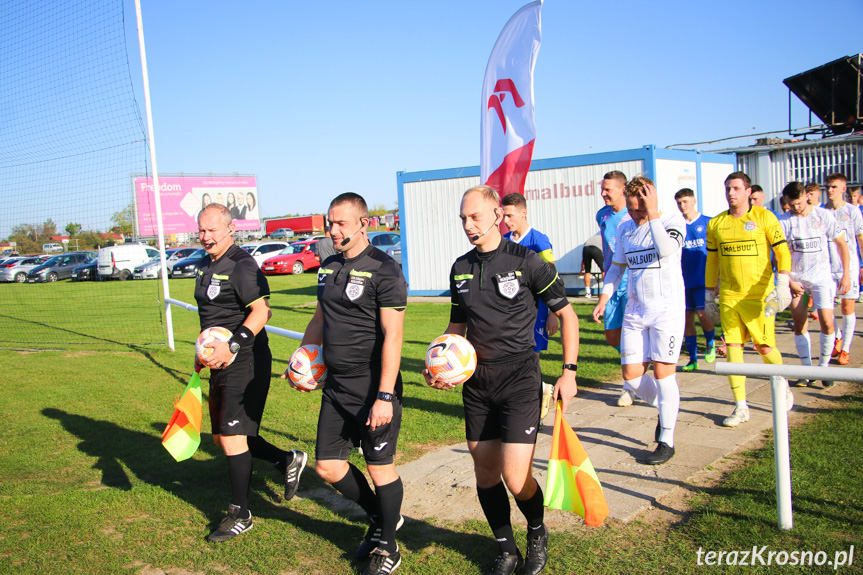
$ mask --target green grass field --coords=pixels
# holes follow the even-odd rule
[[[5,424],[0,443],[0,573],[47,574],[86,573],[110,574],[209,573],[229,574],[356,573],[362,569],[349,558],[366,528],[357,517],[317,496],[283,502],[279,474],[256,461],[250,503],[257,522],[250,533],[223,545],[206,544],[204,538],[223,516],[229,493],[226,464],[210,440],[208,422],[200,451],[191,460],[176,464],[160,445],[160,435],[172,411],[171,402],[182,389],[192,371],[193,343],[199,329],[195,313],[173,309],[177,352],[156,346],[113,345],[98,336],[100,323],[82,315],[70,319],[64,305],[56,303],[56,321],[82,342],[62,351],[0,350],[0,418]],[[717,572],[717,567],[697,566],[698,551],[745,549],[765,545],[771,550],[823,550],[833,561],[835,552],[860,546],[863,522],[863,490],[860,486],[863,402],[859,388],[791,430],[795,527],[790,533],[776,530],[772,444],[743,455],[715,487],[695,490],[690,513],[667,522],[609,523],[590,530],[574,519],[571,533],[553,533],[547,573],[670,573]],[[438,446],[464,440],[460,395],[427,389],[419,375],[426,346],[448,323],[448,304],[410,304],[407,311],[402,367],[405,384],[405,411],[399,458],[404,463]],[[398,535],[404,558],[399,574],[486,573],[496,552],[485,522],[478,520],[451,526],[430,521],[408,521]],[[319,395],[298,393],[274,378],[262,431],[277,446],[313,452]],[[302,332],[314,309],[314,275],[272,278],[273,325]],[[597,325],[587,321],[591,305],[575,305],[581,320],[580,384],[587,387],[619,378],[619,365]],[[797,573],[834,572],[832,567],[757,566],[720,569],[734,573]],[[99,284],[63,282],[46,286],[0,286],[0,290],[36,288],[67,290],[70,298],[105,288]],[[275,375],[282,372],[297,342],[271,336]],[[545,381],[553,381],[562,359],[557,337],[542,362]],[[310,471],[306,471],[300,493],[335,493]],[[172,297],[192,303],[192,280],[172,280]],[[15,341],[15,323],[6,312],[0,327],[0,342]],[[839,572],[860,571],[856,554],[853,565]],[[39,297],[44,312],[50,316],[52,307]],[[128,289],[133,286],[112,282],[109,288]],[[27,292],[17,295],[27,306]]]

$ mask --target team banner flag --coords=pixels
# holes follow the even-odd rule
[[[610,513],[597,475],[583,447],[571,427],[564,419],[560,402],[557,403],[548,468],[547,481],[544,496],[544,503],[546,507],[571,511],[584,518],[585,522],[588,526],[600,526]]]
[[[541,26],[540,15],[542,0],[528,3],[512,16],[503,29],[492,51],[485,73],[482,96],[481,135],[481,181],[497,190],[500,197],[512,192],[523,193],[526,176],[530,166],[536,134],[534,115],[534,97],[533,74],[541,40]]]
[[[201,442],[200,432],[202,423],[202,399],[201,382],[198,369],[193,375],[184,391],[174,403],[175,410],[172,417],[162,435],[162,444],[177,462],[188,459],[195,453]]]

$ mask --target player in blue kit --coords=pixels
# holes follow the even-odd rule
[[[698,213],[695,193],[690,188],[684,188],[675,193],[675,200],[680,211],[686,221],[686,235],[681,260],[685,289],[685,298],[686,320],[684,334],[685,343],[690,359],[689,363],[681,369],[687,373],[698,369],[697,337],[695,327],[695,318],[697,314],[706,341],[705,358],[706,363],[711,363],[716,359],[715,329],[713,321],[705,311],[705,271],[707,259],[706,234],[709,218]]]
[[[603,261],[603,272],[607,274],[612,264],[617,230],[622,222],[631,219],[626,208],[626,202],[624,191],[627,180],[626,175],[619,171],[615,170],[604,175],[601,187],[601,196],[606,205],[597,212],[596,219],[602,239]],[[627,278],[624,274],[620,283],[606,305],[604,312],[604,322],[606,341],[619,352],[623,319],[623,313],[627,303]],[[632,405],[634,394],[625,388],[616,405],[626,407]]]
[[[555,270],[555,262],[552,250],[552,246],[548,236],[530,226],[527,219],[527,205],[525,197],[518,193],[510,193],[503,197],[501,202],[504,215],[504,223],[510,231],[503,238],[523,246],[538,254],[551,268]],[[555,335],[560,327],[557,317],[550,313],[546,305],[540,300],[538,304],[538,311],[534,329],[535,351],[538,355],[543,351],[547,350],[549,337]],[[553,387],[549,384],[543,383],[542,390],[542,399],[540,417],[540,427],[548,411]]]

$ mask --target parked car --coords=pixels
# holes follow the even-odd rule
[[[96,252],[71,252],[53,257],[43,263],[31,269],[27,273],[27,283],[48,282],[54,282],[63,279],[67,279],[71,277],[72,269],[84,263],[88,263],[97,257]]]
[[[98,258],[94,258],[92,261],[79,265],[71,270],[70,281],[98,281],[102,279],[98,273]]]
[[[0,265],[0,281],[6,282],[10,282],[14,281],[20,283],[26,282],[26,276],[28,271],[44,262],[41,256],[27,257],[9,258]]]
[[[65,250],[62,245],[58,243],[47,243],[42,246],[43,251],[47,253],[61,253]]]
[[[400,233],[381,231],[379,232],[369,232],[368,236],[371,243],[395,259],[400,266],[402,262],[400,242]]]
[[[198,269],[207,261],[208,255],[205,249],[200,248],[190,256],[175,263],[169,273],[169,278],[177,278],[196,277]]]
[[[320,263],[317,258],[317,244],[318,240],[308,240],[310,241],[296,242],[291,244],[277,255],[264,261],[261,267],[265,275],[281,274],[285,274],[289,273],[298,275],[303,273],[304,271],[320,267]]]
[[[280,228],[275,230],[270,234],[270,238],[275,240],[277,239],[284,240],[292,238],[295,234],[291,228]]]
[[[115,278],[126,280],[131,278],[135,267],[151,260],[159,255],[158,250],[143,244],[124,244],[101,248],[98,253],[98,270],[103,279]]]
[[[133,271],[133,279],[157,279],[161,277],[161,260],[158,256],[153,259],[138,266]],[[169,278],[174,264],[190,256],[200,250],[199,248],[182,247],[184,248],[173,248],[166,250],[166,266],[168,270]]]
[[[261,242],[253,242],[245,244],[240,247],[248,252],[256,261],[260,267],[264,261],[276,255],[276,253],[288,247],[290,243],[282,241],[263,241]]]

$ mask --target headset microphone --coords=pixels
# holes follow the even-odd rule
[[[232,232],[229,228],[228,231],[222,237],[215,241],[212,241],[205,245],[205,249],[210,249],[216,245],[220,242],[226,237],[232,233]]]
[[[490,230],[496,226],[499,218],[495,210],[495,220],[493,224],[483,232],[474,235],[469,238],[473,242],[477,241],[481,237],[488,233]]]
[[[341,241],[340,244],[342,247],[347,245],[353,238],[355,236],[366,226],[362,225],[355,232]]]

